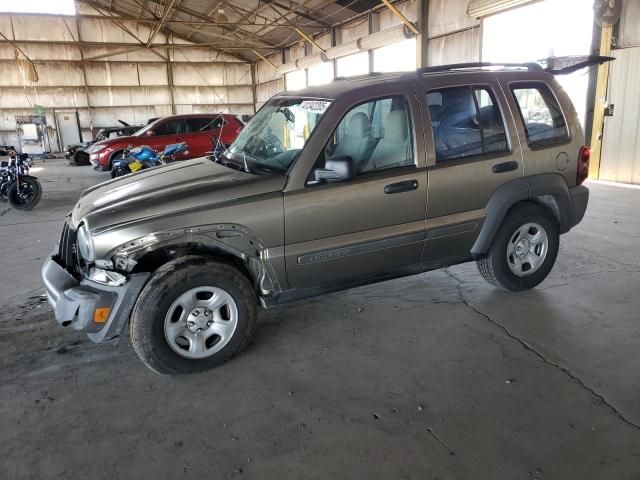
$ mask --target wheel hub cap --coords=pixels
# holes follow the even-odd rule
[[[518,228],[512,235],[507,246],[507,262],[511,272],[520,277],[524,277],[532,274],[539,270],[543,263],[546,257],[548,249],[548,236],[545,230],[539,223],[527,223]]]
[[[181,356],[191,359],[202,359],[213,355],[222,349],[232,338],[238,323],[238,308],[232,296],[227,292],[217,287],[209,286],[203,286],[190,289],[178,297],[170,306],[165,317],[164,328],[165,337],[171,349]]]

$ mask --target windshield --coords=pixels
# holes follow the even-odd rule
[[[331,101],[288,97],[271,99],[255,116],[243,130],[225,154],[231,157],[234,161],[244,163],[249,170],[263,170],[276,173],[285,173],[301,151],[324,113]]]
[[[152,130],[154,126],[158,123],[157,120],[153,122],[148,124],[140,129],[130,134],[132,136],[143,136],[147,131]]]

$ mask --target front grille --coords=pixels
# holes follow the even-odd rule
[[[61,265],[69,271],[73,271],[75,266],[74,259],[74,246],[76,238],[76,232],[71,228],[67,222],[65,222],[59,244],[58,255]]]

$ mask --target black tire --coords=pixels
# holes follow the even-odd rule
[[[118,159],[122,158],[122,153],[123,155],[124,150],[121,150],[113,152],[109,158],[109,162],[108,165],[111,170],[113,167],[113,162]]]
[[[491,246],[486,256],[477,260],[477,267],[484,279],[494,285],[512,291],[520,291],[532,289],[539,284],[547,277],[554,265],[559,250],[559,228],[557,220],[551,211],[545,207],[531,202],[523,202],[512,208],[505,218],[493,241]],[[537,223],[545,230],[548,240],[547,253],[537,270],[525,276],[519,276],[512,272],[507,256],[507,248],[517,230],[527,223]]]
[[[73,165],[77,166],[81,166],[90,165],[89,156],[89,154],[83,151],[76,151],[73,155]]]
[[[229,360],[232,356],[246,348],[253,336],[257,314],[256,294],[248,278],[232,265],[201,256],[189,255],[170,262],[162,266],[154,273],[141,292],[132,311],[130,322],[130,338],[135,351],[142,361],[152,370],[161,374],[176,374],[196,372],[212,368]],[[200,359],[190,359],[176,353],[166,340],[164,326],[165,318],[173,302],[181,295],[191,289],[205,285],[210,285],[224,290],[234,299],[238,313],[238,323],[227,344],[219,351],[208,357]]]
[[[21,186],[21,193],[18,192],[18,183],[14,182],[9,188],[8,193],[8,199],[11,206],[18,210],[27,211],[33,209],[40,201],[42,194],[42,189],[40,184],[34,177],[24,176],[20,178]],[[25,189],[28,189],[28,196],[24,196]]]

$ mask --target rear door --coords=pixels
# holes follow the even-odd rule
[[[211,140],[213,136],[217,136],[217,133],[223,122],[222,116],[211,116],[209,117],[195,117],[187,119],[187,123],[189,131],[184,137],[184,141],[188,144],[189,158],[193,158],[205,156],[207,152],[212,151],[212,144]]]
[[[420,98],[426,105],[434,148],[429,152],[428,165],[429,187],[427,214],[427,238],[421,262],[425,268],[433,268],[468,259],[473,245],[485,218],[485,208],[491,195],[503,184],[523,176],[523,160],[514,121],[503,92],[494,75],[483,73],[458,74],[425,77],[420,84]]]
[[[378,96],[353,101],[330,110],[331,114],[321,122],[317,134],[323,143],[315,152],[304,151],[310,155],[304,175],[311,179],[312,168],[322,168],[325,160],[333,155],[350,156],[356,167],[356,175],[350,182],[315,184],[307,182],[300,187],[290,186],[285,192],[285,255],[288,280],[291,287],[324,287],[331,289],[347,284],[404,273],[421,271],[420,258],[424,242],[427,175],[424,160],[423,123],[413,89],[400,90],[398,85],[389,84],[378,88]]]

